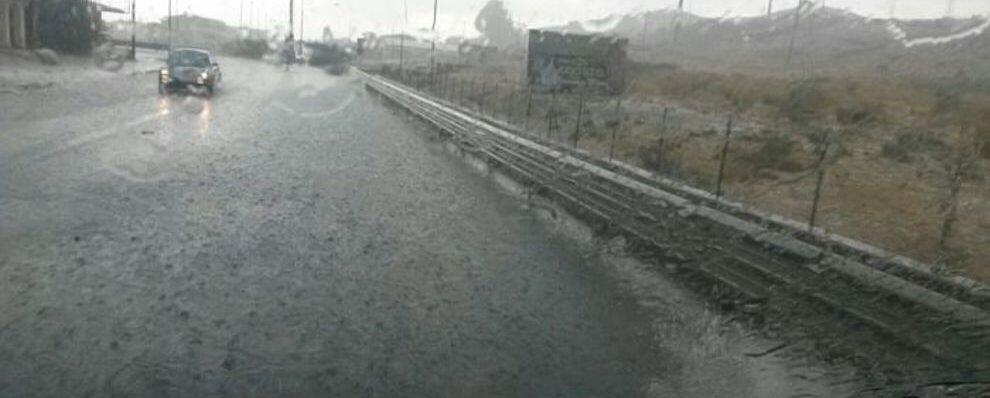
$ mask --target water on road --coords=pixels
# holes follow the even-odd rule
[[[88,83],[0,98],[0,397],[115,396],[207,397],[333,396],[566,397],[844,396],[856,382],[838,382],[848,376],[762,353],[777,345],[754,336],[740,325],[708,310],[705,301],[621,254],[614,244],[599,245],[577,222],[545,217],[437,141],[427,128],[364,90],[356,76],[334,77],[306,68],[288,73],[269,65],[224,59],[226,83],[214,98],[157,97],[153,75],[134,76],[102,85]]]

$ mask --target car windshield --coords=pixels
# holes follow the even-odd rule
[[[202,68],[210,66],[210,60],[209,55],[201,52],[193,51],[176,51],[171,54],[168,62],[170,66],[187,67],[195,67]]]
[[[817,398],[990,397],[990,0],[0,0],[0,397],[315,397]]]

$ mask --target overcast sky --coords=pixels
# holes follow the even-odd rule
[[[305,7],[304,33],[307,39],[319,38],[324,26],[330,26],[336,36],[357,35],[368,30],[384,33],[403,31],[404,11],[403,0],[295,0],[297,9],[301,6]],[[525,26],[542,26],[603,17],[614,14],[676,7],[677,0],[503,0],[517,22]],[[287,26],[289,0],[172,0],[175,13],[187,12],[223,20],[234,27],[240,23],[268,29],[278,25]],[[899,18],[931,18],[944,16],[951,0],[816,0],[830,7],[846,8],[864,15],[887,18],[892,12]],[[478,11],[488,0],[439,0],[438,29],[442,35],[474,35],[473,21]],[[685,0],[686,11],[707,16],[741,15],[756,15],[765,12],[768,0]],[[432,21],[433,0],[404,0],[408,8],[408,20],[406,30],[428,29]],[[167,15],[168,0],[136,0],[138,16],[140,20],[155,20]],[[990,0],[954,0],[954,16],[990,15]],[[103,3],[129,10],[130,0],[102,0]],[[799,0],[774,0],[775,8],[793,8]]]

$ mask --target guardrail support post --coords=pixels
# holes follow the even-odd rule
[[[733,115],[730,115],[727,124],[726,129],[725,142],[721,153],[716,188],[716,198],[721,198],[723,194],[723,183],[725,167],[730,146],[733,123]]]

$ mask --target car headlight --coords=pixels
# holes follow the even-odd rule
[[[164,83],[168,83],[170,80],[170,74],[168,70],[167,69],[164,69],[160,70],[160,80],[164,85]]]

